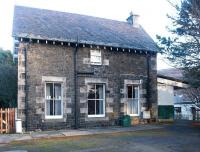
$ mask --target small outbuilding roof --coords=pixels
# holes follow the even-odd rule
[[[135,49],[155,52],[159,51],[157,46],[150,36],[146,33],[142,27],[134,27],[126,22],[119,21],[101,18],[89,16],[56,11],[34,8],[19,6],[15,6],[14,14],[13,29],[13,37],[48,40],[68,42],[76,42],[78,37],[79,43],[87,44],[100,45],[123,48]]]
[[[174,68],[168,68],[170,69],[166,69],[158,70],[157,72],[157,76],[163,78],[170,79],[168,80],[173,80],[177,81],[186,82],[186,81],[183,74],[183,70]]]

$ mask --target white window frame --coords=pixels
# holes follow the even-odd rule
[[[99,114],[89,115],[88,113],[88,117],[90,118],[95,117],[105,117],[105,84],[101,83],[90,83],[87,85],[95,85],[95,91],[96,89],[96,85],[103,85],[103,110],[103,114]],[[88,86],[87,88],[87,108],[88,106],[88,100],[99,100],[97,99],[88,99]],[[96,112],[96,108],[95,106],[95,110]],[[102,100],[102,99],[98,99],[101,100]]]
[[[102,65],[102,57],[101,50],[90,50],[90,63],[93,65]],[[95,61],[94,59],[95,57],[99,57],[100,59],[100,61]],[[94,58],[93,59],[93,57],[94,57]]]
[[[128,113],[128,103],[127,104],[127,114],[131,116],[139,116],[140,112],[140,89],[139,85],[131,84],[127,84],[126,87],[127,99],[127,103],[128,101],[129,103],[129,99],[137,99],[138,103],[137,101],[138,107],[138,113],[131,113],[133,114]],[[128,98],[128,86],[137,87],[138,91],[138,98]]]
[[[61,82],[54,81],[56,82],[54,82],[48,81],[45,82],[45,119],[62,119],[63,117],[63,83]],[[52,84],[56,83],[61,84],[61,115],[54,115],[50,116],[52,115],[47,115],[47,110],[46,112],[47,108],[47,100],[50,100],[46,98],[47,97],[46,94],[46,84],[48,83],[54,83]]]

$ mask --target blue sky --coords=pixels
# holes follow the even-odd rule
[[[168,30],[167,32],[166,26],[170,25],[170,20],[166,16],[166,14],[171,14],[171,15],[175,14],[175,10],[169,3],[167,0],[0,0],[0,47],[11,50],[13,49],[12,28],[13,13],[14,5],[20,5],[48,9],[76,13],[105,18],[123,21],[125,21],[131,11],[135,13],[140,15],[140,23],[150,36],[156,41],[156,34],[161,35],[168,35]],[[159,55],[158,62],[158,68],[160,69],[168,67]],[[172,0],[177,3],[181,0]]]

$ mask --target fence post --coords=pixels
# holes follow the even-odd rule
[[[8,109],[8,132],[10,132],[10,112],[13,112],[11,111],[10,111],[9,107]]]
[[[2,125],[4,124],[2,124],[3,122],[2,118],[3,120],[2,115],[2,108],[0,108],[0,117],[1,121],[0,128],[1,134],[3,132],[2,129],[3,129]]]
[[[13,120],[12,119],[13,115],[12,117],[13,109],[13,107],[10,111],[10,116],[9,120],[10,118],[9,124],[9,128],[10,132],[11,132],[13,128],[12,122]]]
[[[14,131],[15,127],[15,108],[12,108],[12,122],[11,120],[12,126],[12,131]]]
[[[8,111],[9,110],[5,109],[5,132],[8,133]]]

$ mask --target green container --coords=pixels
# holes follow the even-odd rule
[[[167,106],[162,105],[164,106],[159,105],[158,108],[158,118],[161,119],[174,119],[174,106],[171,105]]]
[[[131,119],[129,115],[126,115],[122,117],[120,121],[121,126],[126,127],[130,127],[131,125]]]

